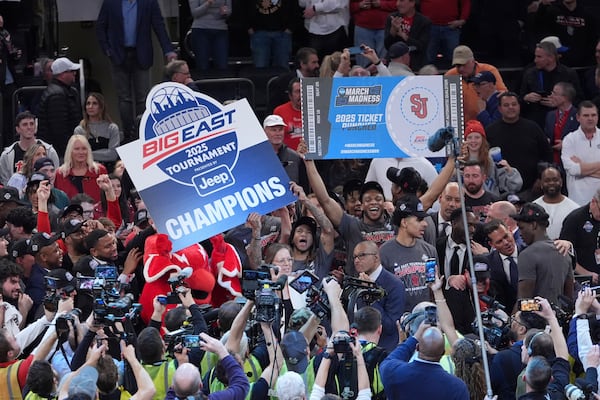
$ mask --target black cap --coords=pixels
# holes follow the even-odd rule
[[[398,41],[391,45],[387,53],[387,58],[391,60],[402,56],[410,52],[410,47],[405,43],[401,41]]]
[[[60,288],[64,288],[68,291],[71,291],[75,289],[76,282],[75,278],[71,273],[66,270],[62,268],[57,268],[59,269],[54,269],[49,271],[47,277],[52,278],[56,281],[56,287],[60,289]]]
[[[139,209],[141,210],[137,210],[134,216],[134,223],[137,227],[138,226],[145,222],[148,222],[149,218],[148,210],[144,209]]]
[[[43,157],[35,161],[33,170],[35,171],[39,171],[40,169],[45,167],[48,166],[56,167],[51,159],[47,157]]]
[[[509,216],[516,221],[529,222],[543,222],[549,220],[549,216],[544,209],[544,208],[534,203],[525,203],[518,214],[513,214]]]
[[[44,181],[45,180],[49,180],[49,177],[46,175],[42,173],[38,172],[34,173],[33,173],[27,183],[27,186]]]
[[[393,167],[389,167],[386,173],[387,178],[392,182],[396,184],[400,187],[403,192],[411,194],[415,194],[421,184],[422,180],[420,173],[412,167],[407,167],[400,169]]]
[[[473,255],[474,270],[476,278],[476,280],[481,282],[490,277],[490,270],[488,262],[489,262],[487,256],[477,255]]]
[[[392,222],[396,225],[400,224],[401,219],[412,216],[416,216],[418,218],[425,218],[427,215],[423,208],[423,206],[419,199],[414,195],[406,195],[397,201],[394,212]]]
[[[311,217],[307,216],[303,216],[299,218],[298,219],[298,220],[294,222],[291,233],[290,238],[290,242],[292,241],[296,230],[299,226],[304,225],[308,226],[311,231],[313,238],[313,243],[315,242],[316,236],[317,226],[316,221]]]
[[[8,250],[9,255],[14,259],[21,257],[28,254],[33,255],[30,247],[31,243],[31,239],[21,239],[11,243]]]
[[[21,205],[22,205],[26,204],[20,200],[19,194],[17,189],[13,187],[8,186],[4,186],[6,187],[0,188],[0,203],[3,202],[11,202],[11,201]]]
[[[83,224],[80,220],[76,219],[71,219],[66,221],[65,220],[60,229],[62,239],[64,239],[74,233],[78,232],[82,228]]]
[[[370,181],[363,183],[360,189],[360,196],[359,198],[362,203],[362,198],[364,194],[368,191],[374,190],[377,191],[383,195],[384,195],[384,191],[382,187],[378,182],[374,181]]]
[[[290,331],[282,337],[281,344],[281,348],[286,364],[288,370],[299,373],[303,373],[308,366],[308,362],[307,349],[308,345],[303,334],[297,331]]]
[[[45,232],[40,232],[32,235],[30,244],[30,248],[31,254],[35,254],[39,252],[42,248],[50,245],[57,241],[60,237],[60,235],[56,235],[52,236]]]
[[[83,209],[81,205],[77,204],[71,204],[64,208],[62,213],[61,218],[65,218],[68,214],[72,212],[76,212],[79,214],[83,217]]]
[[[484,71],[479,73],[478,73],[468,80],[468,81],[476,84],[480,84],[484,82],[496,83],[496,78],[492,72],[488,71]]]

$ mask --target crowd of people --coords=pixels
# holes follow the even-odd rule
[[[158,231],[115,149],[122,143],[137,139],[136,122],[150,87],[151,31],[156,32],[166,59],[165,78],[197,90],[186,62],[176,59],[156,1],[103,1],[97,24],[99,47],[111,60],[121,125],[111,119],[102,93],[86,92],[83,108],[75,84],[80,65],[64,57],[43,61],[49,86],[13,119],[17,140],[6,144],[0,162],[0,399],[176,399],[207,398],[356,399],[414,398],[483,399],[487,394],[485,358],[493,391],[500,399],[565,398],[565,387],[577,374],[582,391],[597,391],[600,358],[596,319],[600,309],[595,292],[600,274],[600,134],[598,127],[600,68],[592,65],[583,82],[570,66],[591,65],[594,54],[600,66],[600,46],[593,25],[574,0],[529,2],[527,12],[540,28],[532,65],[524,70],[521,88],[507,88],[497,67],[477,61],[471,48],[460,44],[460,29],[468,21],[470,1],[407,0],[299,1],[311,42],[296,53],[296,68],[279,76],[273,85],[273,113],[262,120],[265,135],[289,177],[296,202],[266,215],[250,212],[246,223],[174,253],[168,236]],[[316,161],[305,158],[300,101],[303,77],[331,78],[435,74],[438,55],[452,66],[445,75],[462,75],[465,126],[458,163],[452,155],[438,172],[426,158]],[[291,52],[288,14],[293,8],[288,1],[259,1],[248,15],[255,65],[287,67]],[[230,0],[189,0],[194,17],[193,38],[200,69],[221,65],[228,55],[220,43],[227,38],[225,19],[233,10]],[[356,58],[347,46],[346,29],[351,15],[355,26]],[[475,335],[484,324],[485,342]]]

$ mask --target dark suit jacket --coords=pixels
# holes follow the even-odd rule
[[[151,31],[153,29],[165,54],[174,50],[166,30],[162,14],[157,0],[137,0],[137,20],[136,43],[136,53],[139,66],[143,69],[149,69],[153,63],[153,53]],[[102,50],[111,60],[116,65],[121,65],[125,60],[126,52],[124,44],[124,23],[121,0],[104,0],[96,23],[98,40]]]
[[[414,16],[413,23],[410,29],[406,43],[412,50],[410,54],[411,57],[410,66],[413,71],[417,71],[424,65],[426,53],[430,37],[431,26],[432,24],[430,19],[422,14],[418,12]],[[388,51],[392,44],[398,41],[401,41],[401,37],[391,36],[390,32],[392,17],[396,17],[400,16],[399,12],[394,12],[387,17],[384,33],[384,46]]]
[[[499,252],[494,250],[488,254],[488,265],[490,269],[490,280],[491,288],[496,300],[505,306],[507,311],[512,310],[517,298],[517,286],[512,286],[504,271],[503,262]]]
[[[561,132],[561,139],[565,137],[567,134],[576,130],[579,128],[579,123],[576,118],[577,109],[574,105],[569,111],[569,113],[567,121]],[[546,114],[544,131],[548,139],[551,146],[554,144],[554,126],[556,122],[556,110],[552,110]]]
[[[403,283],[400,279],[390,272],[383,268],[381,273],[375,283],[382,287],[386,292],[386,296],[382,299],[372,304],[372,306],[380,311],[382,315],[382,333],[378,345],[391,352],[397,346],[399,339],[396,324],[404,312],[405,304],[405,288]]]
[[[461,291],[453,288],[445,289],[446,283],[444,281],[444,293],[447,303],[452,315],[456,329],[461,333],[466,334],[472,331],[471,325],[474,320],[475,312],[469,287],[465,290]],[[446,250],[448,240],[448,236],[440,236],[437,241],[436,248],[438,256],[440,274],[444,274],[444,270]],[[467,255],[465,254],[462,265],[461,273],[469,269]]]

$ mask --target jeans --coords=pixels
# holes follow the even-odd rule
[[[197,69],[204,71],[208,70],[210,66],[210,60],[212,57],[214,69],[225,70],[228,65],[228,31],[219,29],[210,29],[192,28],[192,47],[194,52],[196,65]]]
[[[452,56],[454,48],[460,44],[460,39],[461,29],[454,29],[447,26],[435,25],[431,25],[430,37],[426,57],[426,64],[431,64],[436,61],[438,52],[442,54],[446,62],[450,64],[452,61]]]
[[[266,68],[270,66],[288,69],[292,48],[291,34],[284,31],[255,31],[250,38],[250,43],[254,65],[257,68]]]
[[[113,83],[117,92],[118,102],[118,107],[121,119],[125,140],[138,139],[138,134],[135,129],[135,119],[144,112],[146,97],[150,89],[150,70],[141,68],[137,62],[135,49],[127,49],[125,60],[120,66],[113,63],[111,68]]]
[[[319,60],[322,60],[325,56],[341,50],[348,46],[348,37],[344,26],[340,26],[337,30],[329,34],[324,35],[320,35],[309,33],[309,45],[317,51]]]
[[[386,52],[384,45],[384,29],[376,30],[364,28],[355,25],[354,32],[354,45],[357,46],[364,44],[375,50],[379,58],[385,58]],[[356,61],[360,66],[366,67],[370,61],[365,57],[361,55],[356,55]]]

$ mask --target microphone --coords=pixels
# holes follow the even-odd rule
[[[506,307],[497,301],[493,297],[486,295],[481,295],[479,296],[482,301],[488,305],[488,307],[493,308],[498,308],[502,310],[504,310]]]
[[[433,135],[429,137],[428,142],[428,149],[432,152],[437,152],[444,148],[449,141],[453,139],[454,133],[454,129],[451,127],[444,127],[446,128],[441,128],[436,131]]]

